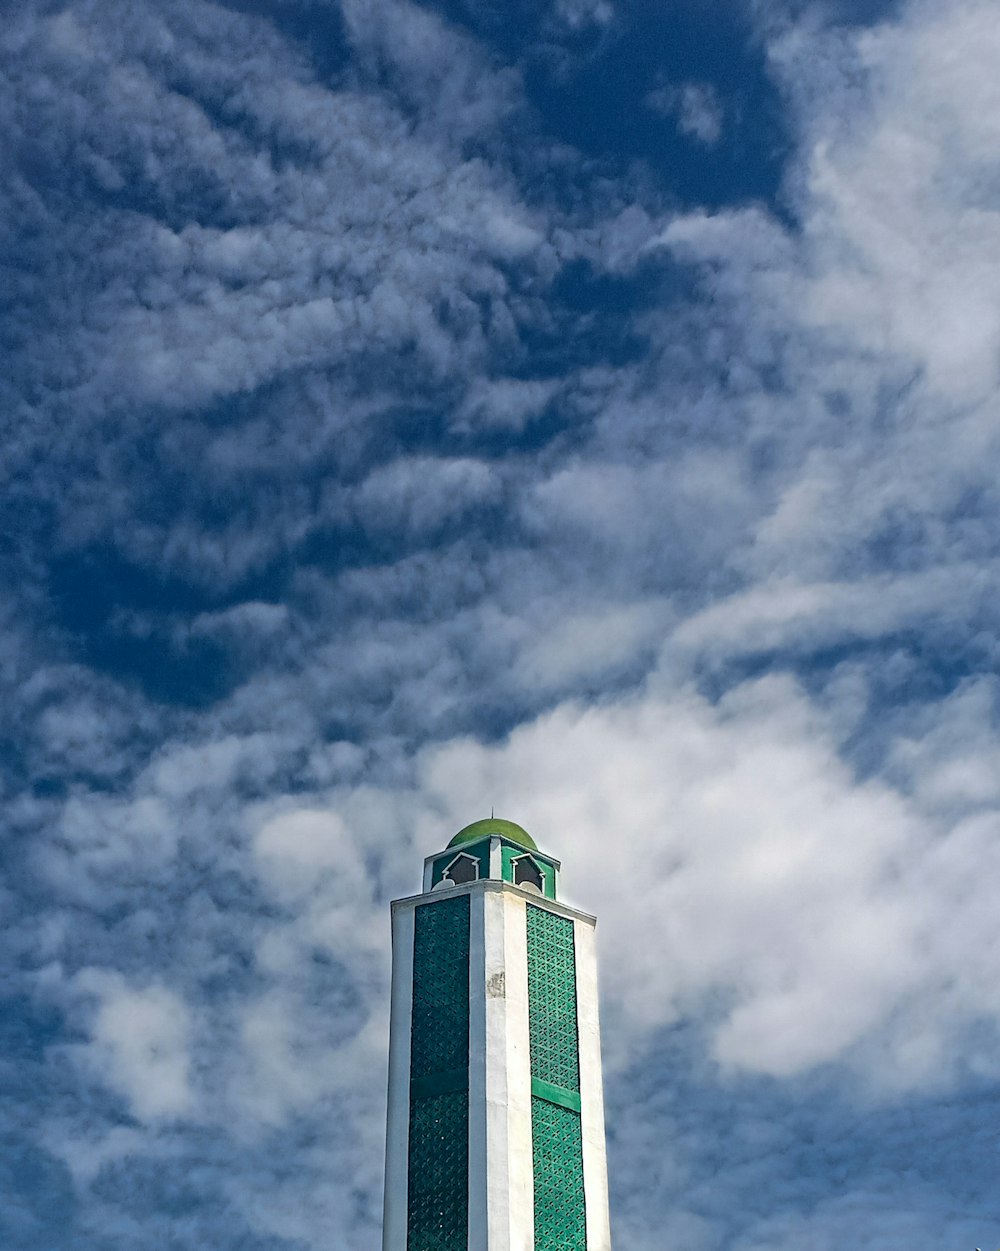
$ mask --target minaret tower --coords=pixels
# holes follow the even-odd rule
[[[422,894],[392,903],[392,976],[388,1116],[383,1251],[610,1251],[610,1244],[594,919],[557,901],[560,863],[540,851],[525,830],[511,822],[490,818],[465,827],[442,851],[425,860]]]

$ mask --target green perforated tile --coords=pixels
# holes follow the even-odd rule
[[[584,1188],[581,1123],[578,1113],[536,1097],[532,1099],[535,1251],[586,1251],[586,1214]]]
[[[468,1251],[468,1094],[470,911],[468,895],[419,906],[415,912],[408,1186],[408,1251]]]
[[[413,1005],[411,1031],[411,1076],[419,1078],[464,1067],[468,1064],[470,926],[469,895],[419,906],[415,911]]]
[[[573,921],[529,904],[526,910],[527,922],[530,1057],[532,1076],[570,1091],[579,1091],[579,1069],[574,930]]]
[[[467,1251],[468,1219],[468,1091],[461,1091],[417,1099],[411,1103],[408,1208],[408,1251]]]

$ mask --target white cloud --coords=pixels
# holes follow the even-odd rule
[[[676,86],[659,86],[646,95],[645,104],[658,113],[676,116],[678,129],[706,146],[714,146],[721,138],[724,120],[724,112],[716,91],[711,84],[691,82]]]
[[[337,899],[350,904],[367,903],[371,892],[366,887],[364,859],[360,845],[351,837],[338,815],[320,810],[294,810],[270,818],[261,825],[254,839],[254,851],[268,890],[284,901],[297,901],[321,888],[336,891]]]
[[[931,390],[949,400],[974,401],[996,388],[1000,319],[992,297],[1000,264],[1000,216],[988,193],[990,140],[995,141],[1000,102],[993,66],[998,52],[998,35],[990,4],[969,4],[944,15],[923,4],[899,27],[883,27],[859,40],[860,59],[871,84],[871,108],[863,119],[849,115],[816,134],[808,174],[814,209],[809,231],[822,265],[804,313],[812,324],[867,339],[877,350],[897,352],[921,363]]]
[[[943,824],[911,798],[879,780],[858,781],[839,758],[835,736],[799,690],[784,680],[768,679],[735,690],[715,708],[691,692],[659,692],[598,707],[563,705],[493,748],[465,739],[424,753],[421,770],[423,812],[415,821],[428,850],[488,804],[520,821],[565,862],[567,892],[599,913],[613,1055],[618,1062],[640,1034],[676,1020],[681,1013],[706,1013],[715,1056],[724,1066],[784,1076],[845,1060],[883,1088],[939,1082],[977,1058],[963,1043],[965,1028],[979,1020],[1000,1028],[1000,982],[986,966],[1000,934],[988,887],[1000,814]]]
[[[346,0],[342,7],[349,34],[360,56],[381,59],[394,75],[397,87],[421,110],[424,130],[448,132],[457,137],[481,134],[514,111],[520,102],[519,75],[511,67],[495,68],[476,42],[431,10],[405,0]]]
[[[664,219],[603,167],[599,190],[573,152],[541,147],[558,180],[580,179],[580,203],[563,218],[504,163],[526,108],[518,76],[426,7],[401,3],[347,6],[348,67],[316,73],[272,21],[178,0],[149,10],[97,0],[34,26],[20,11],[2,36],[15,61],[4,126],[36,156],[64,151],[75,182],[16,187],[19,210],[59,272],[24,353],[11,443],[16,509],[51,519],[57,548],[113,548],[112,576],[69,590],[78,607],[145,597],[112,613],[109,632],[60,619],[35,547],[9,579],[1,650],[16,753],[6,814],[29,851],[4,896],[5,942],[48,972],[85,993],[67,1015],[90,1034],[77,1070],[118,1093],[144,1129],[117,1135],[77,1088],[49,1119],[82,1193],[154,1152],[168,1170],[187,1118],[236,1165],[220,1189],[257,1230],[320,1247],[335,1227],[352,1248],[373,1237],[384,1068],[388,898],[416,888],[421,856],[493,803],[565,859],[568,895],[600,913],[610,1059],[622,1068],[681,1017],[703,1029],[732,1089],[748,1074],[861,1073],[881,1094],[996,1070],[995,874],[1000,747],[991,680],[960,677],[995,636],[997,278],[995,18],[982,2],[912,6],[868,34],[802,22],[771,38],[772,65],[792,96],[801,150],[785,187],[795,229],[760,206]],[[691,268],[698,288],[636,312],[570,314],[548,283],[561,262],[580,257],[627,289],[639,264],[644,284],[666,253]],[[141,698],[116,656],[151,642],[147,670],[207,638],[237,670],[232,693],[206,709]],[[840,1210],[747,1233],[748,1247],[850,1238],[873,1214],[854,1194]],[[692,83],[669,106],[699,142],[716,143],[729,106]],[[805,665],[810,692],[779,677],[719,694],[726,660]],[[315,1135],[291,1179],[243,1154],[287,1134]],[[677,1214],[674,1239],[708,1247],[725,1240],[710,1215]],[[610,366],[595,328],[647,339],[641,360]],[[608,23],[607,4],[561,5],[564,26]],[[876,1213],[881,1248],[912,1242],[913,1226]],[[635,1135],[653,1156],[669,1126],[644,1108]],[[656,1203],[633,1228],[636,1247],[662,1243]],[[63,657],[96,637],[107,673]],[[679,1147],[648,1193],[683,1184]],[[157,1235],[111,1208],[129,1246]],[[342,547],[336,527],[362,530],[379,552]],[[162,571],[197,582],[174,601]]]
[[[489,379],[481,378],[473,381],[455,424],[457,428],[511,429],[518,432],[539,416],[558,390],[558,382],[554,380],[541,381],[506,378]]]
[[[517,657],[514,674],[528,688],[558,691],[573,687],[578,682],[594,681],[599,683],[617,670],[634,664],[643,651],[654,647],[662,634],[670,610],[666,602],[653,600],[632,605],[596,606],[573,617],[562,611],[549,629],[543,624],[529,638]]]
[[[764,452],[746,513],[746,533],[719,553],[730,579],[677,632],[693,650],[807,649],[936,628],[961,637],[969,621],[989,614],[982,589],[993,579],[998,437],[993,417],[1000,359],[1000,325],[992,307],[1000,256],[1000,222],[985,161],[995,117],[995,25],[989,6],[973,1],[947,10],[917,3],[873,30],[821,32],[812,20],[798,23],[771,41],[771,62],[799,106],[802,150],[788,182],[800,229],[788,230],[758,208],[679,215],[664,230],[660,244],[697,269],[705,299],[695,315],[691,349],[707,371],[725,370],[728,380],[709,406],[678,400],[688,428],[713,408],[729,457],[737,443],[750,458]],[[665,319],[656,324],[666,342],[677,338],[675,324]]]
[[[415,457],[396,461],[373,471],[349,498],[360,522],[373,533],[419,535],[461,518],[464,513],[475,507],[499,502],[501,482],[487,464],[473,459],[438,459],[427,457]]]
[[[956,628],[972,614],[985,586],[993,584],[997,571],[990,565],[961,564],[909,574],[876,576],[838,582],[799,582],[781,577],[765,580],[685,618],[665,644],[664,653],[671,662],[680,654],[698,658],[720,658],[778,652],[786,655],[842,644],[879,639],[925,623]]]
[[[47,1147],[55,1157],[64,1161],[78,1189],[83,1192],[94,1182],[105,1167],[136,1158],[166,1157],[177,1154],[177,1147],[164,1140],[157,1141],[145,1127],[115,1126],[102,1135],[89,1136],[82,1132],[71,1122],[61,1124],[56,1123],[47,1127],[45,1135]]]
[[[130,988],[118,974],[100,970],[85,970],[76,977],[76,990],[97,997],[91,1029],[91,1039],[81,1057],[127,1100],[131,1113],[141,1121],[153,1122],[187,1117],[195,1113],[196,1105],[191,1083],[191,1046],[192,1022],[187,1006],[181,997],[165,986],[152,985],[139,989]]]
[[[757,505],[744,465],[724,451],[705,452],[696,448],[637,464],[599,456],[564,463],[543,481],[527,484],[521,509],[528,526],[551,542],[558,540],[577,557],[575,539],[602,571],[594,581],[622,582],[631,587],[646,580],[674,586],[691,568],[704,569],[723,557],[742,536],[748,516]]]
[[[40,142],[58,146],[64,135],[142,203],[135,210],[106,195],[61,197],[56,187],[42,216],[37,195],[19,201],[20,220],[33,229],[58,230],[59,269],[73,296],[40,314],[32,353],[19,359],[30,374],[58,358],[74,416],[47,462],[47,483],[30,467],[35,424],[22,423],[10,448],[59,514],[58,541],[71,548],[108,538],[137,562],[234,582],[332,520],[317,512],[313,494],[292,479],[279,502],[248,498],[217,528],[203,526],[198,509],[214,511],[252,450],[269,478],[297,474],[323,472],[345,428],[422,391],[475,386],[497,352],[508,354],[540,308],[513,291],[505,269],[514,264],[545,279],[557,265],[546,215],[525,205],[509,172],[459,150],[468,135],[482,136],[522,104],[516,72],[491,66],[472,40],[420,6],[400,2],[348,7],[346,27],[362,60],[334,88],[320,83],[269,22],[194,0],[139,13],[106,0],[45,24],[26,14],[7,39],[21,44],[16,83],[0,106],[9,133],[21,133],[29,110]],[[177,415],[310,373],[324,375],[328,395],[306,397],[317,415],[320,459],[301,446],[284,402],[237,433],[191,422],[182,436]],[[121,479],[121,458],[138,437],[161,440],[157,456],[185,475],[187,508],[171,505],[169,526],[143,518],[143,496]],[[58,472],[112,407],[119,414],[123,444],[104,444],[97,475]],[[60,402],[47,385],[36,387],[36,418],[47,422]],[[205,213],[190,206],[188,188],[203,185],[215,209]],[[226,59],[207,57],[200,41],[210,33],[230,50]],[[69,75],[89,102],[79,110],[59,87]],[[125,411],[142,408],[142,435]],[[481,406],[469,405],[464,422],[476,422]],[[199,84],[190,93],[175,89],[180,80]],[[415,107],[427,124],[409,124]]]
[[[603,26],[609,24],[615,16],[615,6],[608,0],[556,0],[555,9],[556,16],[569,27],[574,30],[593,25]]]

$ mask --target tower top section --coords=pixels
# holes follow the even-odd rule
[[[459,831],[449,842],[449,848],[456,847],[466,843],[474,842],[491,835],[507,838],[530,850],[538,850],[535,841],[519,824],[506,820],[493,817],[471,823]]]
[[[455,834],[443,851],[431,855],[425,860],[423,887],[424,892],[467,886],[477,881],[490,880],[507,883],[551,900],[556,900],[560,862],[539,850],[533,838],[519,825],[511,821],[493,817],[471,823]]]
[[[493,817],[471,823],[449,840],[449,826],[438,827],[439,849],[425,859],[422,892],[392,902],[392,977],[385,1204],[382,1251],[611,1251],[600,1051],[595,919],[559,901],[559,862],[539,847],[520,825]]]

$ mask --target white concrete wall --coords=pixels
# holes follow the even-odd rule
[[[586,1213],[587,1251],[610,1251],[610,1229],[599,1011],[598,981],[594,922],[579,917],[575,923],[578,1024],[580,1059],[581,1115]]]
[[[502,844],[500,838],[496,837],[491,837],[489,847],[489,876],[493,879],[500,879],[502,876]]]
[[[484,891],[470,889],[470,1009],[468,1232],[468,1251],[489,1251],[488,1222],[489,1200],[488,1174],[489,1162],[486,1095],[488,1078],[488,1066],[486,1040],[487,1026],[487,1007],[485,970],[488,933]]]
[[[494,982],[497,987],[494,1009],[498,1025],[502,1016],[504,1029],[495,1029],[489,1043],[495,1048],[497,1081],[490,1100],[490,1114],[497,1128],[497,1145],[504,1147],[505,1159],[503,1182],[505,1201],[494,1219],[496,1231],[489,1251],[532,1251],[534,1243],[534,1203],[532,1147],[525,899],[522,892],[509,889],[492,896],[496,927],[502,936],[502,953],[498,939]],[[503,1069],[503,1083],[498,1079]]]
[[[497,883],[482,887],[472,886],[472,947],[470,1039],[470,1110],[469,1251],[533,1251],[533,1189],[525,910],[521,891],[505,890]]]
[[[392,962],[386,1155],[383,1232],[383,1251],[406,1251],[407,1231],[409,1103],[414,937],[414,909],[411,905],[394,905],[392,913]]]

